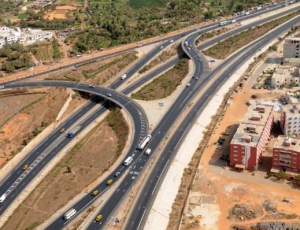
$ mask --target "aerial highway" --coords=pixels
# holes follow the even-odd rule
[[[151,44],[155,44],[159,42],[163,42],[159,46],[144,57],[136,65],[141,66],[148,62],[153,56],[153,55],[157,54],[157,51],[160,51],[160,46],[167,47],[170,43],[171,40],[176,41],[182,38],[182,37],[200,29],[208,29],[212,30],[219,27],[219,22],[211,24],[199,27],[200,28],[191,29],[187,31],[179,33],[177,35],[166,38],[148,43],[147,45]],[[115,52],[114,53],[90,58],[82,61],[80,60],[71,64],[64,65],[63,62],[61,67],[44,71],[40,73],[32,74],[30,76],[22,77],[21,79],[17,79],[4,83],[0,83],[0,84],[4,84],[16,82],[23,80],[34,78],[39,76],[56,72],[60,71],[60,70],[72,67],[76,65],[79,66],[83,64],[107,58],[117,54],[120,54],[132,50],[136,49],[138,47],[133,47],[135,48],[130,48]],[[284,1],[269,7],[262,7],[261,9],[252,11],[249,15],[241,15],[234,17],[237,21],[247,20],[246,19],[254,18],[262,14],[276,10],[282,7],[281,5],[285,3]],[[128,72],[128,76],[125,81],[132,76],[135,72],[136,66],[133,66]],[[120,82],[116,81],[109,87],[114,89],[120,85]],[[292,3],[295,4],[296,2]]]
[[[213,38],[195,47],[200,51],[208,47],[229,37],[246,30],[249,28],[256,26],[260,24],[265,23],[271,20],[273,20],[284,15],[300,9],[300,6],[289,10],[265,18],[255,22],[250,23],[244,26],[242,26]],[[166,63],[156,68],[152,71],[139,80],[133,83],[127,87],[121,92],[127,95],[135,90],[143,84],[147,82],[165,70],[171,67],[180,61],[181,58],[189,56],[189,58],[193,59],[193,56],[199,57],[199,55],[195,53],[191,54],[194,56],[187,55],[186,53],[182,53],[184,54],[179,55]],[[186,40],[188,45],[195,46],[194,42],[196,38],[202,34],[210,31],[216,28],[214,27],[210,28],[204,28],[200,30],[194,30],[189,37],[188,35]],[[244,18],[239,18],[238,21],[244,20]]]
[[[149,57],[145,58],[142,63],[141,61],[137,63],[138,64],[134,66],[137,70],[149,60],[151,59],[153,55],[154,55],[160,51],[160,47],[157,47],[155,53],[153,50],[153,53],[149,53]],[[118,80],[117,82],[110,87],[113,89],[114,89],[120,85],[123,81]],[[128,78],[134,73],[135,69],[131,69],[131,70],[127,72]],[[14,87],[26,86],[28,84],[26,83],[22,83],[21,85],[19,84],[15,85]],[[22,190],[18,188],[13,191],[17,194]],[[168,41],[164,43],[164,47],[172,43],[168,40]],[[139,158],[138,157],[138,162],[140,162],[144,160],[145,162],[147,161],[141,158],[143,157]],[[136,154],[138,154],[140,153],[134,150],[130,152],[132,152]],[[25,178],[29,178],[27,175],[22,182],[27,183],[25,179]],[[191,80],[191,85],[192,83],[193,84],[195,80]],[[187,98],[187,94],[186,94],[182,96]],[[50,82],[51,86],[54,86],[54,84]],[[176,41],[177,37],[172,38]],[[178,39],[179,39],[179,36],[182,37],[182,35],[178,35]],[[194,85],[192,85],[191,88],[192,90],[194,86]],[[88,89],[88,91],[92,91],[94,90]],[[1,205],[1,208],[0,213],[3,207]],[[87,88],[81,90],[87,91],[86,90],[86,89]],[[62,144],[63,145],[59,146],[60,148],[64,145]],[[73,64],[69,66],[73,66],[75,64]],[[214,29],[212,28],[214,27],[210,28],[208,29]],[[84,85],[84,87],[88,87],[85,85]],[[198,74],[201,74],[199,71]],[[183,106],[184,106],[184,104],[180,105]],[[102,94],[103,96],[103,92],[102,90]],[[56,131],[58,132],[58,128]],[[212,26],[210,25],[211,26],[206,26],[208,27]],[[214,26],[217,27],[217,25]],[[78,86],[81,87],[81,85]],[[37,171],[37,170],[38,169],[34,170]],[[249,17],[251,16],[250,14]],[[136,143],[139,141],[135,142]],[[2,185],[1,188],[2,190]],[[3,188],[5,187],[4,185]]]
[[[154,198],[158,190],[157,183],[160,183],[159,179],[163,178],[165,172],[165,168],[169,166],[175,154],[189,129],[195,120],[202,111],[210,99],[212,95],[214,95],[218,88],[229,78],[231,73],[236,69],[250,56],[254,54],[272,39],[278,37],[282,32],[287,30],[299,22],[300,15],[292,20],[276,29],[254,43],[249,47],[245,47],[225,61],[221,65],[217,67],[206,77],[204,81],[196,86],[193,94],[200,90],[205,82],[212,78],[217,73],[222,69],[225,70],[216,81],[215,80],[205,93],[204,91],[204,96],[199,99],[184,119],[180,126],[177,129],[160,156],[156,164],[144,185],[136,202],[128,219],[127,224],[124,229],[143,229],[144,224],[151,207]],[[234,58],[238,57],[238,55],[241,55],[238,60],[226,67]],[[197,59],[193,61],[196,63]]]
[[[120,197],[124,196],[128,190],[129,186],[134,183],[134,181],[147,162],[148,159],[146,155],[142,154],[135,150],[134,154],[140,154],[136,161],[130,166],[128,173],[120,186],[118,186],[117,191],[116,197],[113,196],[109,201],[103,208],[103,224],[105,221],[105,217],[108,217],[110,213],[112,213],[116,206],[120,202]],[[189,95],[191,91],[185,90],[181,97],[181,102],[178,109],[174,111],[174,110],[169,113],[175,115],[180,112],[185,106],[186,99]],[[162,140],[166,132],[160,132],[160,130],[164,130],[164,128],[160,129],[155,129],[152,133],[153,138],[148,147],[151,148],[152,144],[155,138],[159,142]],[[60,218],[50,225],[48,229],[53,229],[60,226],[58,224],[63,222]],[[171,126],[173,120],[167,116],[166,120],[163,120],[162,123],[165,123],[167,127]],[[201,67],[198,68],[200,69],[196,71],[196,75],[199,76],[201,75]],[[81,202],[81,206],[77,206],[77,204],[73,207],[81,207],[85,204]],[[194,78],[191,81],[191,83],[198,81]],[[154,146],[157,146],[159,144],[154,142]],[[97,227],[98,227],[96,223],[92,223]],[[190,88],[193,89],[194,85]],[[155,134],[155,133],[157,133],[157,138]],[[79,208],[80,211],[83,208]]]
[[[46,142],[42,142],[24,161],[13,171],[11,176],[1,184],[0,192],[7,195],[6,199],[0,204],[0,213],[1,215],[19,194],[34,178],[43,168],[46,164],[54,158],[56,154],[60,152],[73,138],[67,138],[58,131],[67,124],[64,124],[57,129],[56,129],[50,139]],[[139,143],[143,137],[147,134],[148,124],[147,118],[142,108],[139,106],[129,98],[112,90],[104,88],[89,88],[89,86],[85,84],[80,84],[65,82],[54,82],[29,82],[28,83],[12,84],[6,87],[12,88],[41,86],[50,87],[60,87],[71,88],[75,90],[89,92],[93,94],[101,96],[101,98],[95,101],[102,100],[102,97],[106,97],[108,93],[112,95],[109,98],[111,101],[125,109],[132,118],[134,130],[135,130],[133,140],[128,151],[128,155],[131,155],[134,151],[136,147],[135,143]],[[94,113],[81,123],[79,125],[83,128],[87,126],[106,110],[106,107],[101,107]],[[90,103],[82,109],[76,116],[81,117],[89,108],[91,103]],[[28,163],[30,162],[29,168],[25,171],[22,170],[23,164]],[[76,118],[75,116],[68,121],[71,125]],[[106,191],[102,187],[104,187],[106,181],[100,186],[102,191]],[[87,203],[87,200],[82,201]],[[59,142],[56,141],[58,137]],[[52,141],[54,145],[51,145]],[[86,198],[92,198],[87,196]]]

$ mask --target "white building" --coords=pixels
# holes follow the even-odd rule
[[[276,69],[276,70],[273,75],[271,81],[271,86],[274,88],[279,88],[295,86],[299,86],[299,82],[300,77],[299,68],[297,67],[283,67]]]
[[[300,134],[300,104],[295,104],[291,105],[287,104],[289,105],[282,106],[281,117],[281,127],[285,135],[294,135],[299,136]]]
[[[300,37],[289,37],[285,39],[285,42],[283,48],[283,58],[300,58],[300,53],[299,49],[300,43]]]
[[[0,48],[5,44],[5,40],[1,39],[0,40]]]
[[[18,42],[25,44],[30,44],[47,39],[52,39],[52,32],[47,31],[43,31],[39,29],[31,29],[29,28],[21,30],[20,28],[16,28],[0,27],[0,49],[5,43],[10,44],[14,42]]]

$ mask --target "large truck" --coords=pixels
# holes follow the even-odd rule
[[[150,140],[151,140],[152,137],[149,133],[141,142],[138,146],[137,148],[140,150],[143,150]]]
[[[74,137],[78,132],[81,128],[81,126],[77,126],[75,127],[67,133],[67,137],[70,138]]]

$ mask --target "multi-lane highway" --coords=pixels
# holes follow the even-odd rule
[[[118,187],[116,191],[105,205],[101,211],[101,213],[103,216],[103,222],[100,222],[100,225],[105,222],[122,198],[127,192],[130,187],[134,182],[138,175],[141,171],[148,160],[147,156],[136,151],[133,153],[139,156],[128,172],[125,176],[122,182]],[[185,90],[178,101],[177,106],[174,106],[172,111],[169,111],[169,115],[166,115],[164,119],[159,123],[163,125],[161,125],[152,132],[153,138],[149,145],[149,147],[154,149],[158,146],[160,142],[164,137],[167,131],[177,117],[173,114],[178,114],[184,109],[186,104],[189,100],[186,99],[192,98],[195,92],[191,96],[191,89],[193,92],[194,83],[201,82],[201,78],[197,81],[194,77],[191,81],[191,86],[189,90]],[[54,223],[50,225],[48,229],[54,229],[54,227],[58,227],[63,221],[61,219],[54,221]],[[93,223],[88,227],[92,229],[95,228],[95,229],[99,228],[99,223]],[[196,71],[196,75],[199,76],[201,75],[201,63],[200,66]],[[77,204],[73,206],[78,208]],[[171,119],[173,115],[174,119]],[[79,208],[80,211],[83,208]]]
[[[128,152],[130,154],[134,151],[136,147],[134,144],[139,142],[147,133],[148,126],[148,122],[143,109],[129,98],[112,90],[103,88],[90,88],[86,85],[64,82],[31,82],[27,83],[14,84],[7,86],[8,88],[31,87],[38,86],[71,88],[75,90],[89,92],[99,96],[94,100],[88,104],[65,123],[58,127],[47,141],[45,141],[35,148],[31,154],[19,165],[15,169],[9,177],[1,185],[0,190],[1,194],[7,194],[5,201],[1,203],[0,210],[0,214],[2,214],[20,193],[34,178],[43,168],[46,164],[54,158],[56,154],[62,150],[72,139],[68,138],[60,133],[60,129],[63,127],[70,127],[74,121],[82,116],[96,103],[103,101],[102,95],[104,98],[107,93],[111,94],[110,100],[119,105],[124,109],[128,111],[128,114],[132,116],[133,126],[135,131],[132,143]],[[78,125],[85,127],[93,121],[106,110],[105,106],[98,109]],[[23,164],[27,163],[31,163],[29,167],[25,172],[22,170]],[[105,191],[106,186],[104,186],[105,182],[98,187],[102,190],[100,191]],[[87,204],[91,200],[90,197],[86,197],[87,199],[81,201]],[[34,165],[32,163],[37,159],[39,159],[38,164]]]
[[[292,20],[276,29],[269,34],[259,40],[249,47],[245,48],[233,55],[214,70],[200,84],[196,85],[192,93],[193,94],[197,93],[203,86],[210,79],[219,71],[223,69],[230,62],[239,55],[241,55],[238,60],[232,63],[223,74],[220,75],[204,93],[204,95],[201,99],[197,101],[195,105],[187,115],[177,130],[171,138],[158,160],[153,170],[149,176],[143,188],[140,193],[140,195],[136,202],[128,219],[125,229],[143,229],[149,209],[157,192],[157,183],[160,183],[159,179],[163,177],[166,168],[170,163],[187,132],[195,120],[205,107],[212,95],[214,95],[218,88],[230,77],[230,73],[236,69],[250,56],[254,54],[265,45],[270,40],[279,36],[282,32],[287,30],[300,21],[300,15]],[[197,63],[197,59],[193,61]]]
[[[176,118],[175,114],[180,114],[184,107],[193,97],[206,84],[208,80],[221,70],[230,62],[239,55],[245,53],[239,62],[235,62],[227,71],[219,77],[203,96],[197,104],[197,108],[193,109],[174,135],[165,149],[148,179],[142,192],[140,198],[136,203],[136,207],[134,207],[128,223],[125,229],[138,229],[140,225],[145,210],[148,206],[154,194],[158,181],[165,169],[165,168],[174,152],[177,150],[178,145],[186,132],[192,123],[191,121],[195,118],[216,90],[229,76],[232,71],[251,55],[267,43],[266,42],[279,35],[283,31],[289,28],[296,23],[299,18],[298,18],[285,25],[281,28],[277,29],[271,34],[252,45],[251,48],[245,48],[235,54],[218,67],[204,79],[195,80],[197,76],[201,76],[202,62],[196,65],[195,77],[190,80],[191,86],[186,88],[176,101],[157,127],[152,133],[153,138],[152,139],[148,146],[150,148],[154,151],[164,137],[169,128],[173,123]],[[110,216],[113,211],[120,200],[120,194],[118,191],[122,189],[122,185],[120,185],[112,196],[100,211],[103,216]],[[138,175],[147,161],[148,156],[145,155],[141,157],[140,161],[134,164],[122,184],[126,181],[127,184],[134,181],[131,180],[132,174]],[[190,57],[197,57],[194,61],[195,63],[199,62],[199,58],[195,49],[191,49],[189,53]],[[93,222],[88,229],[99,229],[99,223]],[[187,41],[193,42],[189,37]],[[104,220],[100,225],[105,224]]]
[[[156,54],[160,51],[160,48],[156,48],[151,52],[147,55],[148,56],[139,62],[130,70],[127,73],[128,78],[136,71],[140,68],[147,62]],[[191,81],[191,87],[189,87],[189,90],[185,90],[180,98],[184,98],[184,99],[181,104],[177,104],[178,108],[179,109],[172,112],[180,112],[180,109],[184,108],[188,99],[186,98],[190,98],[192,93],[190,92],[194,91],[194,89],[196,81],[197,80],[193,79]],[[172,122],[170,121],[169,120],[166,126],[167,127],[161,126],[152,132],[155,133],[155,137],[153,141],[152,141],[154,146],[153,148],[159,144],[154,144],[156,139],[160,141],[163,138],[166,131]],[[136,167],[137,171],[136,171],[131,172],[135,175],[136,175],[140,172],[147,160],[144,155],[141,155],[136,162],[137,166]],[[123,182],[122,184],[127,186],[122,187],[123,191],[125,190],[124,194],[128,189],[132,183]],[[83,200],[79,202],[83,202],[79,205],[79,209],[85,206],[89,203],[90,198],[89,200]],[[114,89],[119,86],[119,84],[124,81],[117,80],[110,88]],[[197,76],[201,76],[201,65],[200,63],[196,69],[198,68],[197,72]],[[129,151],[129,153],[141,154],[136,151],[135,152],[134,148]],[[163,44],[164,47],[170,44],[171,44],[169,40]],[[132,182],[135,180],[136,176],[131,176],[130,181]],[[218,25],[214,25],[212,26],[208,26],[206,27],[211,27],[206,30],[212,29]],[[178,39],[182,37],[182,35],[178,35],[178,37],[174,37],[173,40],[174,40]],[[25,185],[27,183],[25,179],[25,178],[29,178],[29,176],[25,176],[24,181]],[[19,188],[15,190],[16,194],[18,190],[21,191],[21,188],[17,187]],[[60,135],[59,130],[58,128],[56,131],[58,135]],[[102,184],[98,186],[100,187],[99,188],[103,189],[103,184]],[[139,140],[134,140],[137,141],[133,143],[138,143]],[[111,206],[114,206],[113,203],[110,203]],[[62,148],[63,144],[58,147]],[[37,167],[35,171],[37,171],[39,167]],[[161,121],[164,123],[167,122],[165,118],[165,122]],[[141,162],[140,166],[137,165]],[[251,18],[251,15],[247,16]],[[93,91],[94,93],[94,90],[90,90],[88,91]],[[106,184],[105,186],[104,184],[105,188],[107,188]],[[54,86],[53,82],[51,85]],[[118,204],[117,200],[115,203]],[[86,89],[81,89],[86,91]],[[84,87],[87,87],[86,84]],[[57,226],[53,226],[54,227],[59,227]],[[53,228],[48,228],[51,229],[55,229]],[[121,169],[124,170],[124,168]],[[103,90],[102,93],[103,95]],[[32,177],[33,179],[33,174]],[[2,185],[1,188],[2,190]]]

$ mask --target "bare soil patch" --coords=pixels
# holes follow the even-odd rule
[[[47,80],[60,80],[78,82],[85,82],[103,86],[107,86],[121,76],[117,74],[134,62],[137,58],[136,52],[132,51],[127,53],[112,57],[108,59],[93,62],[79,66],[77,70],[74,68],[61,71],[59,75],[55,73],[47,75],[45,78]]]
[[[188,59],[184,58],[171,69],[154,80],[148,84],[144,86],[137,92],[132,94],[131,96],[133,99],[146,100],[146,101],[150,100],[154,100],[164,98],[168,96],[173,92],[176,90],[176,89],[181,83],[184,77],[188,74],[189,68]]]
[[[26,144],[46,127],[55,120],[55,119],[66,100],[68,95],[64,89],[43,89],[43,91],[39,89],[28,90],[28,94],[24,95],[7,95],[4,97],[0,97],[2,112],[0,116],[0,122],[2,125],[0,129],[0,159],[1,167],[10,159],[19,152],[21,151]]]
[[[256,27],[252,29],[249,29],[227,39],[218,43],[217,45],[213,46],[208,49],[203,51],[204,54],[211,57],[218,59],[224,59],[239,49],[260,37],[267,33],[271,30],[299,14],[299,10],[286,16],[276,19],[272,21]]]
[[[99,124],[78,143],[74,147],[60,162],[44,179],[39,185],[13,214],[2,229],[5,230],[16,229],[32,229],[46,220],[49,216],[60,208],[79,193],[87,190],[91,184],[107,170],[115,161],[123,149],[126,143],[129,131],[128,126],[120,110],[114,108],[109,114],[104,121]]]
[[[46,19],[52,20],[56,18],[57,19],[66,19],[69,12],[77,10],[77,7],[69,5],[65,5],[63,6],[56,6],[56,9],[53,11],[46,11],[44,17]]]

